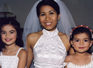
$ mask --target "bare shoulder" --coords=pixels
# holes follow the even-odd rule
[[[60,31],[58,35],[62,38],[67,39],[68,39],[66,34],[65,34],[61,32]]]
[[[88,56],[88,58],[91,58],[93,55],[89,53],[88,52],[86,56]]]
[[[38,32],[32,33],[27,36],[27,43],[28,47],[32,47],[33,48],[36,43],[42,34],[43,34],[42,31],[40,31]]]
[[[27,55],[27,51],[25,49],[21,49],[19,53],[19,55]]]
[[[67,35],[61,32],[58,33],[60,34],[58,34],[64,44],[64,47],[65,45],[67,52],[69,50],[70,46],[69,39]]]
[[[27,39],[34,40],[41,36],[42,35],[42,31],[38,31],[40,32],[30,33],[27,37]]]
[[[65,62],[71,62],[74,57],[73,55],[69,55],[65,58]]]

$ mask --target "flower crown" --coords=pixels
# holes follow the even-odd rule
[[[78,25],[80,26],[75,26],[74,30],[73,28],[70,34],[71,35],[73,31],[77,28],[82,27],[88,28],[89,29],[92,34],[93,32],[91,31],[93,30],[88,27],[89,26],[82,25]]]

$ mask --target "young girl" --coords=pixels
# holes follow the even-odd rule
[[[93,64],[92,58],[93,58],[91,54],[87,52],[91,46],[92,44],[92,33],[91,32],[92,30],[88,28],[90,27],[87,26],[82,25],[75,27],[72,31],[72,33],[70,39],[71,44],[74,49],[75,53],[71,55],[68,55],[65,60],[65,61],[67,64],[65,68],[93,68],[91,66],[93,65],[92,62]]]
[[[15,20],[5,20],[1,22],[3,23],[1,24],[0,22],[0,45],[2,48],[1,49],[2,51],[0,53],[0,63],[2,64],[0,64],[2,68],[25,68],[26,64],[27,52],[22,48],[23,44],[22,46],[22,41],[20,31],[21,33],[20,28],[20,24]]]

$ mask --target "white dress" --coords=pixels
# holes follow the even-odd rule
[[[67,68],[93,68],[93,59],[92,61],[93,57],[93,54],[91,57],[91,62],[85,65],[78,65],[71,63],[73,62],[65,63],[64,62],[64,66],[67,65]]]
[[[35,68],[64,68],[63,65],[63,63],[67,54],[66,49],[63,43],[58,35],[58,30],[57,29],[51,32],[47,31],[48,30],[43,29],[42,33],[43,31],[43,34],[39,39],[35,45],[33,49],[34,57],[34,61],[33,59]]]
[[[22,49],[24,48],[19,48],[19,49],[16,54],[17,55],[11,56],[3,55],[1,51],[0,54],[1,55],[0,58],[0,64],[2,68],[17,68],[19,60],[18,56],[18,52],[19,53],[21,49]]]

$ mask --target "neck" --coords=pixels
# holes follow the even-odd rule
[[[44,29],[51,32],[57,29],[55,28],[51,29]]]
[[[82,56],[84,56],[88,54],[87,52],[79,53],[81,52],[76,52],[75,55]]]
[[[17,45],[15,44],[11,45],[8,45],[10,46],[5,45],[5,51],[11,51],[15,49]]]

